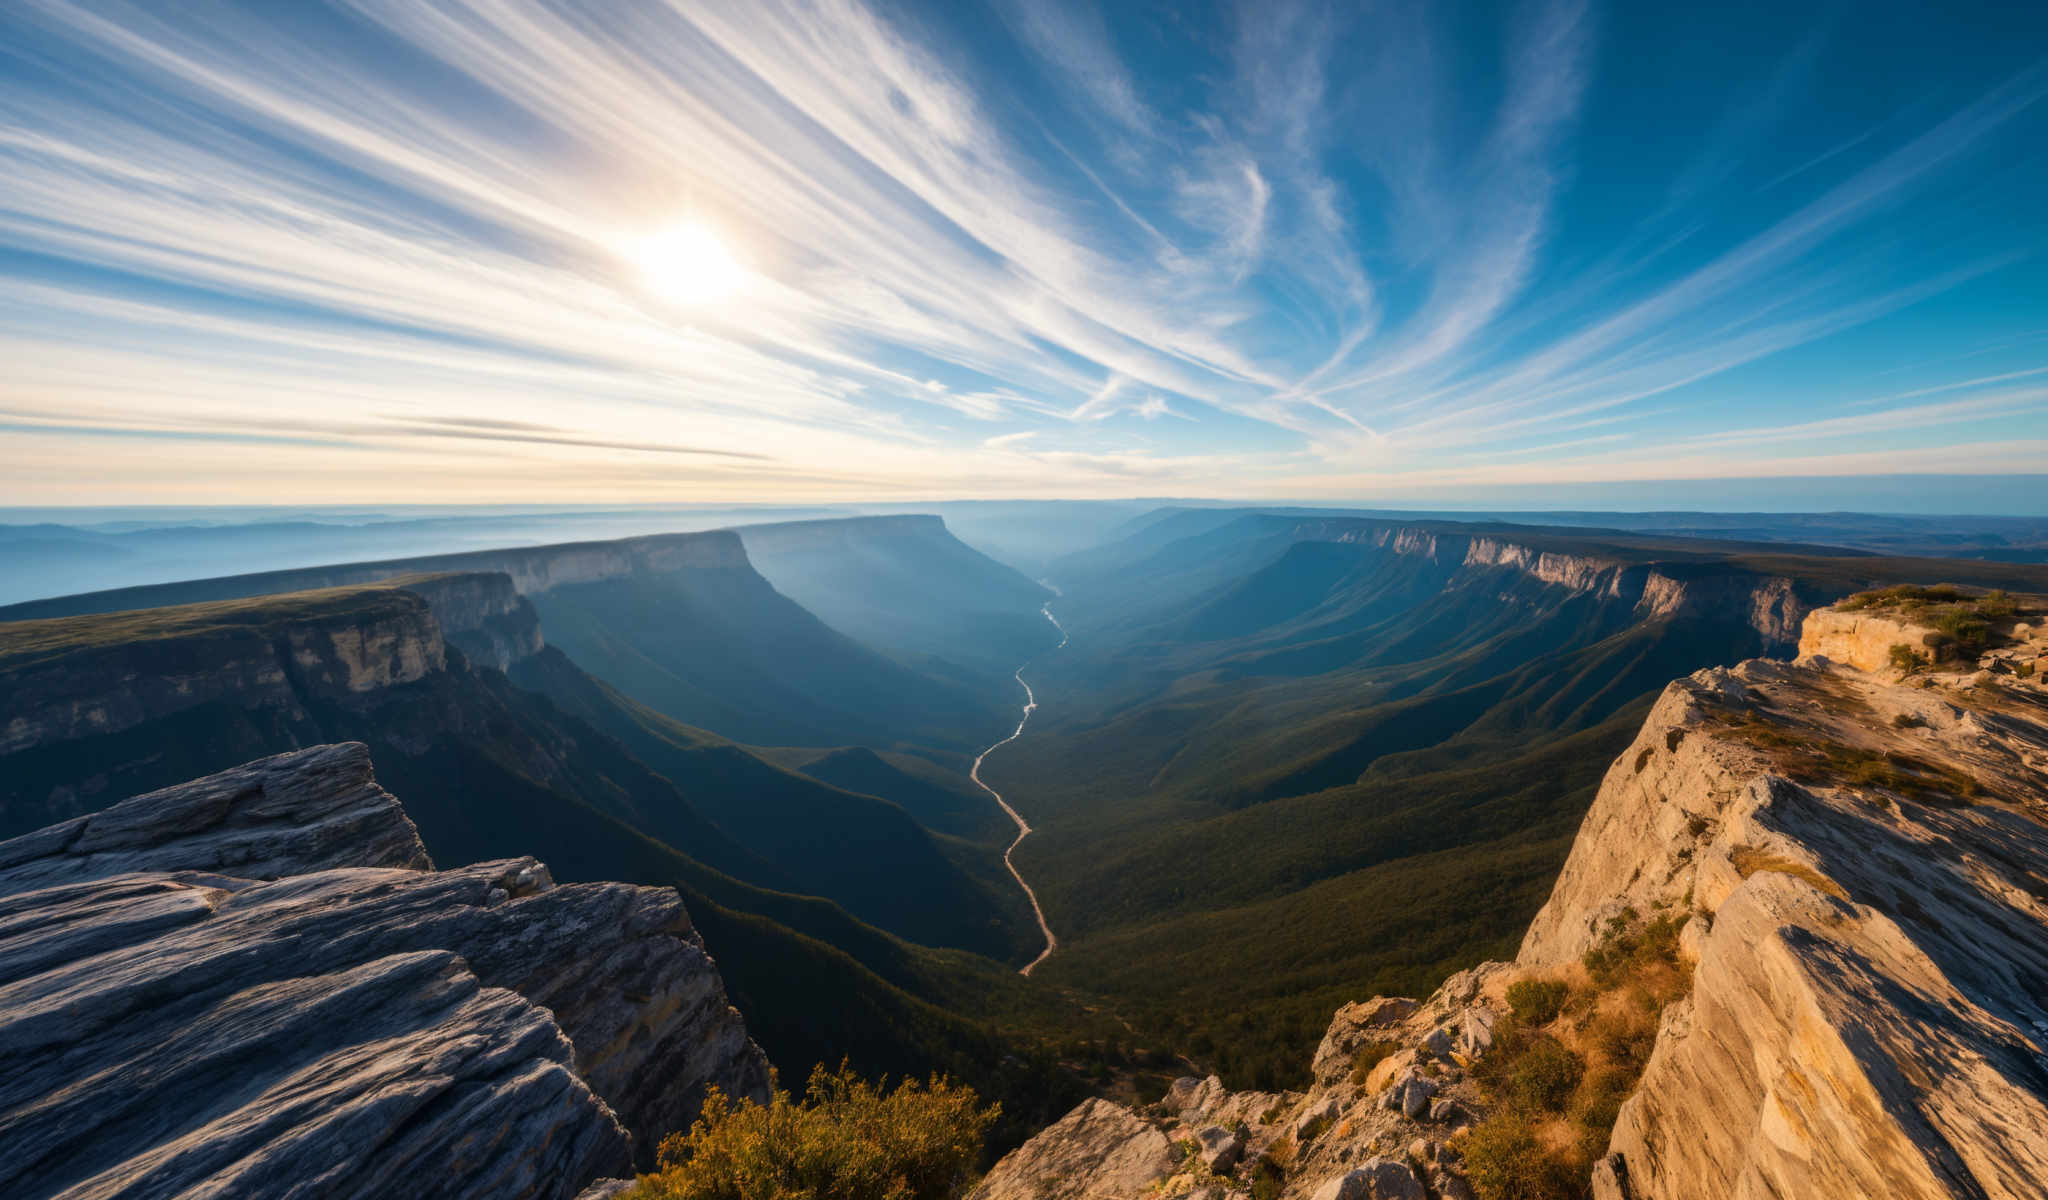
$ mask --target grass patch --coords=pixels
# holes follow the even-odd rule
[[[1982,782],[1965,772],[1928,761],[1907,752],[1845,745],[1801,732],[1769,719],[1754,710],[1723,713],[1723,722],[1736,739],[1770,753],[1778,769],[1795,781],[1811,786],[1846,786],[1884,789],[1915,802],[1942,807],[1955,807],[1972,802],[1983,794]],[[1910,725],[1914,719],[1895,720],[1893,724]]]
[[[1930,657],[1904,644],[1893,644],[1888,651],[1888,661],[1891,666],[1906,675],[1914,674],[1930,665]]]
[[[1687,993],[1691,977],[1678,960],[1677,941],[1687,917],[1658,913],[1646,921],[1631,909],[1614,916],[1583,961],[1592,987],[1573,987],[1560,980],[1524,980],[1510,986],[1510,1013],[1496,1028],[1494,1050],[1476,1063],[1473,1076],[1492,1104],[1491,1114],[1468,1134],[1463,1146],[1469,1177],[1480,1200],[1582,1200],[1590,1194],[1591,1167],[1604,1152],[1624,1101],[1634,1089],[1650,1057],[1663,1007]]]
[[[1586,1064],[1582,1056],[1553,1039],[1541,1038],[1534,1041],[1512,1066],[1507,1076],[1507,1093],[1516,1105],[1529,1109],[1557,1113],[1564,1111],[1585,1076]]]
[[[1784,856],[1771,854],[1756,847],[1740,846],[1731,853],[1731,860],[1741,877],[1746,880],[1758,872],[1767,871],[1785,874],[1803,880],[1824,893],[1844,901],[1849,899],[1847,893],[1834,881],[1823,876],[1806,864]]]
[[[1576,1200],[1589,1192],[1576,1166],[1538,1136],[1533,1118],[1515,1109],[1495,1114],[1472,1129],[1463,1147],[1468,1177],[1482,1200]]]
[[[73,654],[113,648],[128,652],[139,644],[177,639],[196,639],[254,635],[268,640],[297,625],[424,613],[426,600],[402,590],[402,584],[422,582],[421,576],[378,583],[198,604],[0,624],[0,669],[13,670],[55,662]]]
[[[1569,985],[1561,980],[1524,979],[1516,982],[1507,989],[1506,999],[1517,1021],[1530,1026],[1544,1025],[1555,1019],[1562,1010],[1570,991]]]
[[[1995,643],[2000,626],[2010,623],[2018,614],[2018,604],[2001,588],[1978,593],[1945,584],[1930,586],[1897,586],[1852,595],[1836,604],[1837,611],[1885,613],[1932,629],[1922,640],[1931,655],[1923,655],[1909,646],[1894,646],[1889,654],[1892,665],[1909,674],[1940,659],[1970,657]]]

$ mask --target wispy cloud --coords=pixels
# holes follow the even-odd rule
[[[1613,457],[1725,455],[1835,437],[1854,412],[1923,438],[1972,413],[2031,419],[2011,362],[1934,371],[1786,422],[1682,402],[1746,368],[1912,308],[2044,249],[2042,231],[1994,255],[1953,222],[1925,231],[1912,257],[1864,258],[1897,213],[2019,128],[2039,130],[2044,70],[2022,71],[1940,111],[1900,111],[1767,172],[1741,159],[1798,105],[1830,43],[1811,33],[1758,97],[1731,96],[1701,155],[1642,188],[1667,203],[1604,241],[1574,221],[1608,22],[1583,0],[1525,0],[1482,37],[1423,2],[1354,7],[1273,0],[1199,33],[1126,9],[1071,0],[1016,0],[978,31],[942,5],[920,15],[849,0],[709,0],[628,5],[530,0],[352,0],[332,6],[26,1],[0,16],[0,410],[0,500],[52,494],[58,464],[94,463],[188,496],[208,478],[292,492],[485,487],[573,496],[715,489],[850,494],[866,489],[1112,491],[1137,478],[1252,491],[1300,478],[1396,480],[1423,471],[1606,470]],[[649,235],[685,221],[715,232],[745,269],[741,285],[715,303],[679,304],[639,257]],[[191,443],[193,480],[147,458],[149,439]],[[1912,404],[1951,393],[1967,408]]]

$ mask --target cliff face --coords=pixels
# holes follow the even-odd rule
[[[25,603],[0,609],[0,622],[113,612],[371,584],[404,578],[414,583],[429,576],[498,574],[508,577],[519,596],[541,593],[565,585],[694,568],[751,569],[737,534],[723,531],[654,535],[616,540],[490,550],[308,568],[130,588]]]
[[[0,754],[10,754],[46,743],[121,732],[140,724],[228,697],[245,706],[300,716],[308,699],[341,700],[416,681],[445,668],[447,647],[428,603],[422,596],[396,590],[307,598],[276,619],[232,607],[169,611],[162,618],[146,616],[116,632],[92,625],[93,618],[67,618],[5,626],[0,636],[0,678],[8,690],[7,723],[0,731]]]
[[[444,636],[476,663],[503,671],[541,651],[545,646],[538,614],[507,573],[494,572],[395,578],[388,583],[425,598]]]
[[[1877,674],[1810,655],[1795,665],[1755,662],[1674,683],[1607,778],[1554,893],[1525,938],[1518,963],[1539,969],[1575,963],[1619,910],[1692,912],[1685,940],[1695,964],[1691,997],[1671,1007],[1641,1085],[1622,1110],[1596,1189],[1602,1197],[2048,1196],[2048,791],[2048,697],[2037,676],[2000,667],[2031,645],[2032,625],[2020,620],[2016,638],[1953,666],[1904,678],[1888,667],[1888,648],[1915,624],[1823,610],[1809,619],[1802,645],[1888,668]]]
[[[1470,573],[1505,568],[1546,584],[1628,605],[1639,619],[1679,618],[1732,621],[1752,627],[1770,647],[1790,650],[1797,641],[1807,605],[1802,602],[1792,580],[1720,564],[1646,563],[1599,555],[1546,550],[1499,535],[1455,533],[1367,522],[1315,520],[1301,522],[1294,531],[1294,539],[1370,545],[1396,555],[1423,557]]]
[[[673,891],[613,884],[555,885],[538,861],[518,858],[435,873],[401,808],[375,784],[362,746],[332,746],[283,755],[0,844],[0,1043],[13,1067],[0,1078],[0,1191],[19,1196],[358,1194],[569,1197],[598,1176],[621,1173],[662,1134],[691,1120],[707,1085],[761,1097],[769,1075]]]
[[[1598,953],[1612,953],[1614,931],[1655,919],[1679,928],[1672,960],[1681,983],[1654,1027],[1654,1043],[1591,1174],[1599,1200],[1786,1200],[1793,1197],[2048,1198],[2048,690],[2036,665],[2048,650],[2048,598],[2031,597],[1991,623],[1985,645],[1940,669],[1871,672],[1815,656],[1706,670],[1671,685],[1607,775],[1549,900],[1530,925],[1515,963],[1486,964],[1455,976],[1426,1001],[1377,997],[1341,1009],[1317,1053],[1307,1094],[1230,1094],[1214,1081],[1182,1080],[1161,1105],[1137,1111],[1093,1101],[997,1165],[978,1197],[1140,1197],[1160,1191],[1246,1197],[1260,1171],[1287,1198],[1473,1197],[1470,1125],[1502,1111],[1488,1079],[1511,983],[1559,980],[1589,1008],[1551,1028],[1598,1029],[1624,994],[1587,980]],[[1807,618],[1804,643],[1886,662],[1892,629],[1866,639],[1864,618],[1825,609]]]

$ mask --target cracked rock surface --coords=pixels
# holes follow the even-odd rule
[[[769,1076],[673,891],[616,884],[555,885],[540,862],[521,858],[434,872],[402,808],[376,785],[359,744],[298,751],[149,795],[0,845],[0,1172],[0,1194],[12,1196],[423,1196],[572,1197],[596,1178],[631,1172],[636,1152],[694,1117],[706,1085],[762,1096]]]

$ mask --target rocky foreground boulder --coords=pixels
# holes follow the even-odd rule
[[[353,743],[284,754],[0,843],[0,1195],[12,1197],[333,1196],[572,1197],[597,1178],[628,1173],[662,1134],[693,1120],[707,1086],[764,1098],[770,1075],[673,891],[617,884],[556,885],[540,862],[519,858],[436,872],[400,804],[375,784],[366,749]]]
[[[1672,683],[1605,779],[1549,900],[1531,924],[1515,963],[1488,963],[1454,976],[1426,1001],[1378,996],[1340,1009],[1314,1056],[1312,1085],[1301,1094],[1229,1093],[1219,1080],[1181,1079],[1158,1104],[1136,1109],[1093,1100],[997,1164],[974,1200],[1134,1200],[1154,1196],[1376,1200],[1591,1193],[1600,1200],[1792,1200],[1798,1198],[2048,1200],[2048,669],[2048,597],[2017,597],[1984,607],[1986,630],[1944,604],[1812,613],[1798,663],[1757,660]],[[1655,1039],[1586,1169],[1562,1187],[1540,1183],[1537,1157],[1489,1185],[1472,1156],[1480,1127],[1520,1102],[1498,1066],[1502,1042],[1540,1036],[1586,1048],[1634,991],[1593,977],[1612,969],[1618,931],[1632,938],[1648,928],[1672,934],[1676,986],[1649,1027]],[[1552,1005],[1516,1033],[1515,984],[1555,987]],[[1942,659],[1937,618],[1975,643]],[[1533,1129],[1553,1141],[1565,1117],[1537,1112]],[[1895,669],[1897,643],[1925,653],[1917,666]]]

